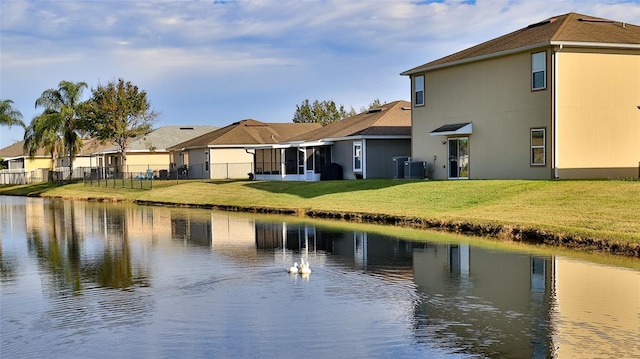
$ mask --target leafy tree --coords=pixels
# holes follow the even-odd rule
[[[91,135],[103,142],[112,142],[117,145],[123,170],[126,164],[126,152],[132,138],[149,133],[158,114],[150,109],[150,104],[147,99],[147,94],[129,81],[125,82],[121,77],[117,81],[113,81],[105,85],[98,85],[92,92],[92,98],[87,101],[83,109],[83,128]]]
[[[296,110],[294,114],[293,121],[295,123],[319,123],[324,126],[330,123],[338,121],[355,114],[355,113],[352,107],[350,111],[346,111],[343,105],[337,106],[333,100],[326,100],[321,102],[316,100],[311,104],[307,98],[300,105],[296,105]]]
[[[364,112],[369,110],[381,107],[383,104],[380,99],[376,98],[370,103],[368,107],[361,107],[360,112]]]
[[[25,139],[35,141],[29,145],[36,148],[41,145],[45,145],[45,142],[52,141],[52,135],[62,139],[62,153],[69,156],[69,167],[70,171],[69,176],[71,177],[73,169],[73,161],[75,157],[82,145],[79,126],[80,122],[79,112],[83,104],[81,98],[84,90],[88,85],[84,82],[79,82],[61,81],[56,89],[53,88],[45,90],[35,103],[36,108],[41,107],[44,109],[43,113],[35,118],[32,128],[33,132],[25,133]]]
[[[321,101],[316,100],[311,104],[307,98],[300,105],[296,105],[296,111],[293,118],[293,123],[320,123],[324,126],[330,123],[342,120],[357,114],[352,106],[348,112],[343,105],[337,107],[334,101]],[[363,112],[380,107],[383,105],[380,99],[376,99],[371,102],[368,107],[361,107],[360,112]]]
[[[10,126],[16,125],[24,127],[26,126],[22,120],[22,116],[21,112],[13,108],[12,105],[13,101],[9,99],[4,100],[0,100],[0,125]]]

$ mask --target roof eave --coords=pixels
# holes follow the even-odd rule
[[[640,49],[640,44],[626,43],[585,42],[573,41],[546,41],[543,42],[517,48],[464,59],[430,66],[416,68],[400,73],[400,75],[406,76],[458,65],[499,57],[505,56],[517,53],[550,46],[574,47],[589,48],[630,49]]]
[[[355,136],[350,136],[330,138],[324,138],[316,140],[302,141],[293,141],[284,143],[269,145],[265,145],[253,148],[265,149],[270,148],[276,149],[279,148],[302,147],[313,147],[331,145],[335,142],[351,140],[376,139],[384,139],[388,140],[401,139],[411,139],[411,135],[359,135]]]
[[[430,66],[420,67],[416,68],[400,73],[400,75],[407,76],[443,68],[465,64],[509,55],[535,49],[547,47],[552,44],[548,41],[543,42],[530,45],[483,55],[463,59]]]
[[[551,41],[549,44],[553,46],[559,46],[587,48],[604,48],[627,49],[640,49],[640,44],[626,43],[613,43],[591,42],[565,41]]]
[[[246,146],[243,148],[248,149],[284,149],[292,147],[298,147],[298,145],[297,144],[287,143],[284,143],[280,144],[270,144],[250,146]]]
[[[374,139],[411,139],[411,135],[357,135],[355,136],[350,136],[331,138],[323,138],[322,141],[332,142],[341,141],[351,140]]]

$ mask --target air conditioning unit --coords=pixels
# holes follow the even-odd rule
[[[426,161],[404,161],[404,179],[421,179],[425,178]]]
[[[407,156],[399,156],[397,157],[393,157],[393,164],[394,168],[393,172],[394,174],[393,178],[395,179],[404,178],[405,161],[411,161],[411,157]]]

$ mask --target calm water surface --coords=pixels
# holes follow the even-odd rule
[[[441,240],[444,235],[421,231],[419,242],[368,231],[339,229],[323,222],[302,223],[210,211],[37,199],[0,196],[1,224],[0,358],[299,358],[547,358],[640,358],[640,264],[634,260],[622,260],[623,265],[606,265],[564,254],[531,254],[521,249],[505,251],[472,245],[480,240],[450,236],[450,242]],[[302,258],[311,262],[311,275],[290,275],[284,270]]]

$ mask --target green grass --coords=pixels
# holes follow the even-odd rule
[[[113,199],[127,201],[140,200],[181,204],[218,205],[288,209],[310,209],[322,211],[373,213],[485,225],[531,228],[562,234],[640,244],[640,181],[594,181],[473,180],[467,181],[375,180],[355,180],[350,181],[294,182],[234,181],[215,181],[211,182],[193,181],[154,181],[154,189],[148,190],[90,187],[80,183],[58,186],[46,184],[6,187],[0,187],[0,194],[35,195],[82,199]]]

